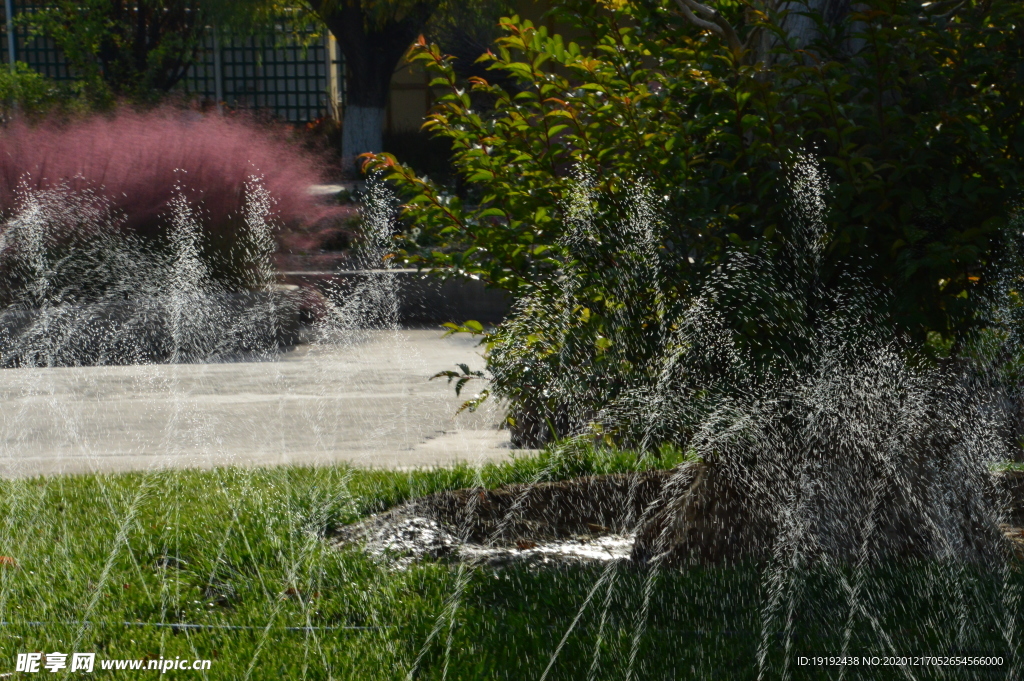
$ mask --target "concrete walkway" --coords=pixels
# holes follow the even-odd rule
[[[338,345],[302,346],[275,361],[208,364],[0,370],[0,478],[44,474],[231,465],[328,464],[344,461],[363,466],[404,468],[501,459],[509,456],[508,432],[496,429],[501,417],[493,408],[474,414],[454,415],[461,400],[476,393],[471,384],[460,399],[443,379],[428,381],[430,376],[461,361],[479,369],[484,364],[473,339],[456,336],[443,339],[437,330],[407,330],[392,332],[371,332]]]

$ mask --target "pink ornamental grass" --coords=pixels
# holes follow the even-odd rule
[[[309,186],[321,180],[317,161],[268,129],[240,119],[176,111],[160,110],[148,113],[121,111],[112,116],[98,116],[62,124],[54,122],[32,125],[15,122],[0,133],[0,208],[6,213],[15,204],[15,191],[23,180],[32,188],[48,188],[65,182],[73,189],[93,189],[109,199],[113,208],[126,215],[125,229],[147,236],[158,232],[179,185],[191,202],[202,210],[204,226],[214,234],[231,232],[243,206],[246,179],[259,175],[274,200],[273,215],[285,226],[293,227],[329,217],[332,210],[307,192]]]

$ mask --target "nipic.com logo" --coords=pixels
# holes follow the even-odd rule
[[[56,673],[65,669],[70,672],[93,672],[97,665],[95,653],[76,653],[68,654],[59,652],[45,653],[36,652],[17,654],[15,671],[27,673],[49,672]],[[210,670],[211,660],[205,659],[186,659],[176,658],[172,659],[160,657],[156,659],[101,659],[97,667],[102,670],[150,670],[165,673],[171,670]]]
[[[37,672],[44,670],[55,673],[69,667],[68,655],[64,653],[54,652],[49,654],[38,653],[21,653],[17,655],[15,672]],[[73,653],[70,657],[70,671],[76,671],[93,672],[95,659],[95,653]]]

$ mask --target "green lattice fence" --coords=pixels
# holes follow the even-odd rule
[[[238,35],[222,32],[216,36],[209,29],[197,63],[190,68],[180,87],[199,98],[237,108],[269,110],[281,119],[293,122],[304,122],[335,114],[342,103],[344,87],[339,75],[344,73],[338,49],[332,49],[327,35],[317,38],[313,25],[293,33],[286,17],[274,28],[259,35]],[[58,81],[74,80],[61,51],[47,38],[30,37],[26,28],[14,25],[15,59]],[[9,47],[5,7],[0,5],[3,64],[9,63]],[[18,0],[13,0],[13,16],[33,11],[42,4]]]
[[[230,107],[265,109],[273,110],[279,117],[293,122],[308,121],[331,114],[339,104],[338,87],[331,88],[331,79],[342,70],[338,59],[332,55],[327,38],[320,38],[304,46],[296,39],[288,26],[280,26],[277,31],[255,36],[222,35],[215,41],[212,32],[208,35],[201,59],[189,72],[184,86],[190,91],[209,99],[224,101]],[[219,99],[217,78],[218,67],[220,72]]]

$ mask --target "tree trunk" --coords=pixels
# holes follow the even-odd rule
[[[790,40],[797,49],[803,49],[816,40],[822,37],[816,22],[809,14],[820,14],[826,25],[834,26],[843,19],[849,10],[849,0],[791,0],[779,4],[779,11],[787,13],[781,24]]]
[[[440,0],[421,0],[412,5],[401,17],[389,17],[381,21],[368,17],[362,5],[369,0],[311,0],[310,4],[337,40],[347,67],[346,100],[342,137],[342,157],[346,170],[357,172],[357,155],[368,152],[379,152],[383,150],[383,127],[392,76],[399,62],[425,25]]]
[[[826,25],[834,27],[844,20],[851,10],[851,0],[775,0],[775,12],[786,13],[780,24],[795,49],[804,49],[823,36],[811,15],[820,15]],[[763,32],[757,46],[757,60],[768,63],[772,60],[771,50],[778,45],[778,40],[774,34]],[[855,50],[854,41],[847,39],[847,50]]]
[[[342,128],[342,155],[347,171],[358,172],[358,155],[367,152],[379,152],[383,150],[383,130],[386,108],[373,106],[359,106],[350,103],[345,107]]]

